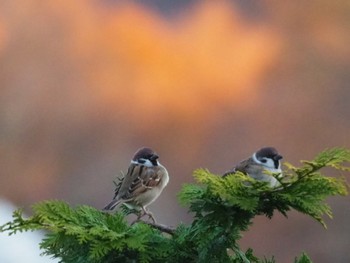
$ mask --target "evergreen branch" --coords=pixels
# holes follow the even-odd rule
[[[275,262],[274,258],[260,260],[253,255],[253,250],[249,249],[245,252],[240,249],[238,242],[243,231],[247,231],[255,215],[265,215],[271,218],[276,210],[287,216],[287,212],[292,209],[308,215],[324,225],[323,216],[332,217],[331,209],[325,200],[330,196],[343,196],[348,194],[348,184],[344,177],[334,177],[324,176],[321,172],[322,168],[329,167],[341,172],[350,171],[349,167],[343,164],[350,161],[350,150],[336,148],[321,152],[313,161],[303,161],[300,168],[287,163],[282,177],[272,174],[280,183],[280,187],[270,188],[267,183],[254,180],[248,176],[239,172],[225,177],[217,176],[204,169],[198,169],[193,173],[198,184],[185,184],[179,195],[180,203],[189,207],[189,211],[195,215],[192,224],[175,227],[139,221],[129,226],[124,217],[132,211],[122,211],[111,215],[87,206],[70,207],[67,203],[59,201],[46,201],[34,205],[32,217],[25,218],[21,210],[14,211],[12,221],[0,226],[0,232],[6,232],[10,235],[23,231],[44,229],[48,232],[40,245],[45,254],[59,259],[62,263],[119,262],[201,262],[227,262],[240,263],[244,262],[267,263]],[[296,258],[294,263],[308,263],[312,261],[303,253],[300,258]]]
[[[174,235],[174,234],[176,230],[176,228],[168,226],[161,224],[149,222],[142,222],[162,232],[172,235]]]

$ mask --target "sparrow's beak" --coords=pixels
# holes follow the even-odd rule
[[[159,157],[157,154],[153,154],[150,158],[151,161],[157,160]]]
[[[281,155],[277,155],[272,158],[277,161],[278,161],[284,157]]]

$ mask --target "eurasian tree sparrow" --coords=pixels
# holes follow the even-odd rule
[[[155,219],[150,211],[146,210],[146,207],[156,200],[169,182],[169,176],[165,167],[161,165],[158,161],[159,156],[151,149],[146,147],[138,150],[132,159],[126,175],[121,178],[119,183],[116,186],[114,198],[109,204],[104,207],[104,210],[112,210],[118,205],[123,204],[132,209],[141,210],[137,220],[147,214],[155,223]]]
[[[272,173],[277,174],[279,173],[282,177],[281,163],[280,161],[283,157],[279,154],[275,148],[271,147],[264,147],[256,152],[249,158],[240,162],[240,163],[230,170],[226,172],[223,176],[226,176],[230,174],[234,174],[237,171],[244,173],[259,181],[269,182],[270,187],[275,187],[279,185],[278,181],[275,177],[270,174]]]

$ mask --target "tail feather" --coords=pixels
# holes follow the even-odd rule
[[[114,210],[114,208],[120,204],[121,200],[114,200],[116,199],[113,200],[102,209],[105,211],[109,211]]]

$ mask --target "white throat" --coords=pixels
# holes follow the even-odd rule
[[[131,164],[142,165],[146,166],[147,167],[154,167],[154,166],[150,160],[146,159],[141,159],[144,160],[144,161],[145,162],[141,163],[137,161],[131,160]],[[159,163],[157,160],[157,164],[159,165]]]
[[[280,161],[278,168],[275,168],[274,161],[270,158],[266,158],[268,162],[264,163],[260,161],[256,158],[256,154],[254,153],[252,156],[252,158],[256,163],[261,165],[264,166],[265,169],[273,173],[282,173],[282,171],[280,167]]]

